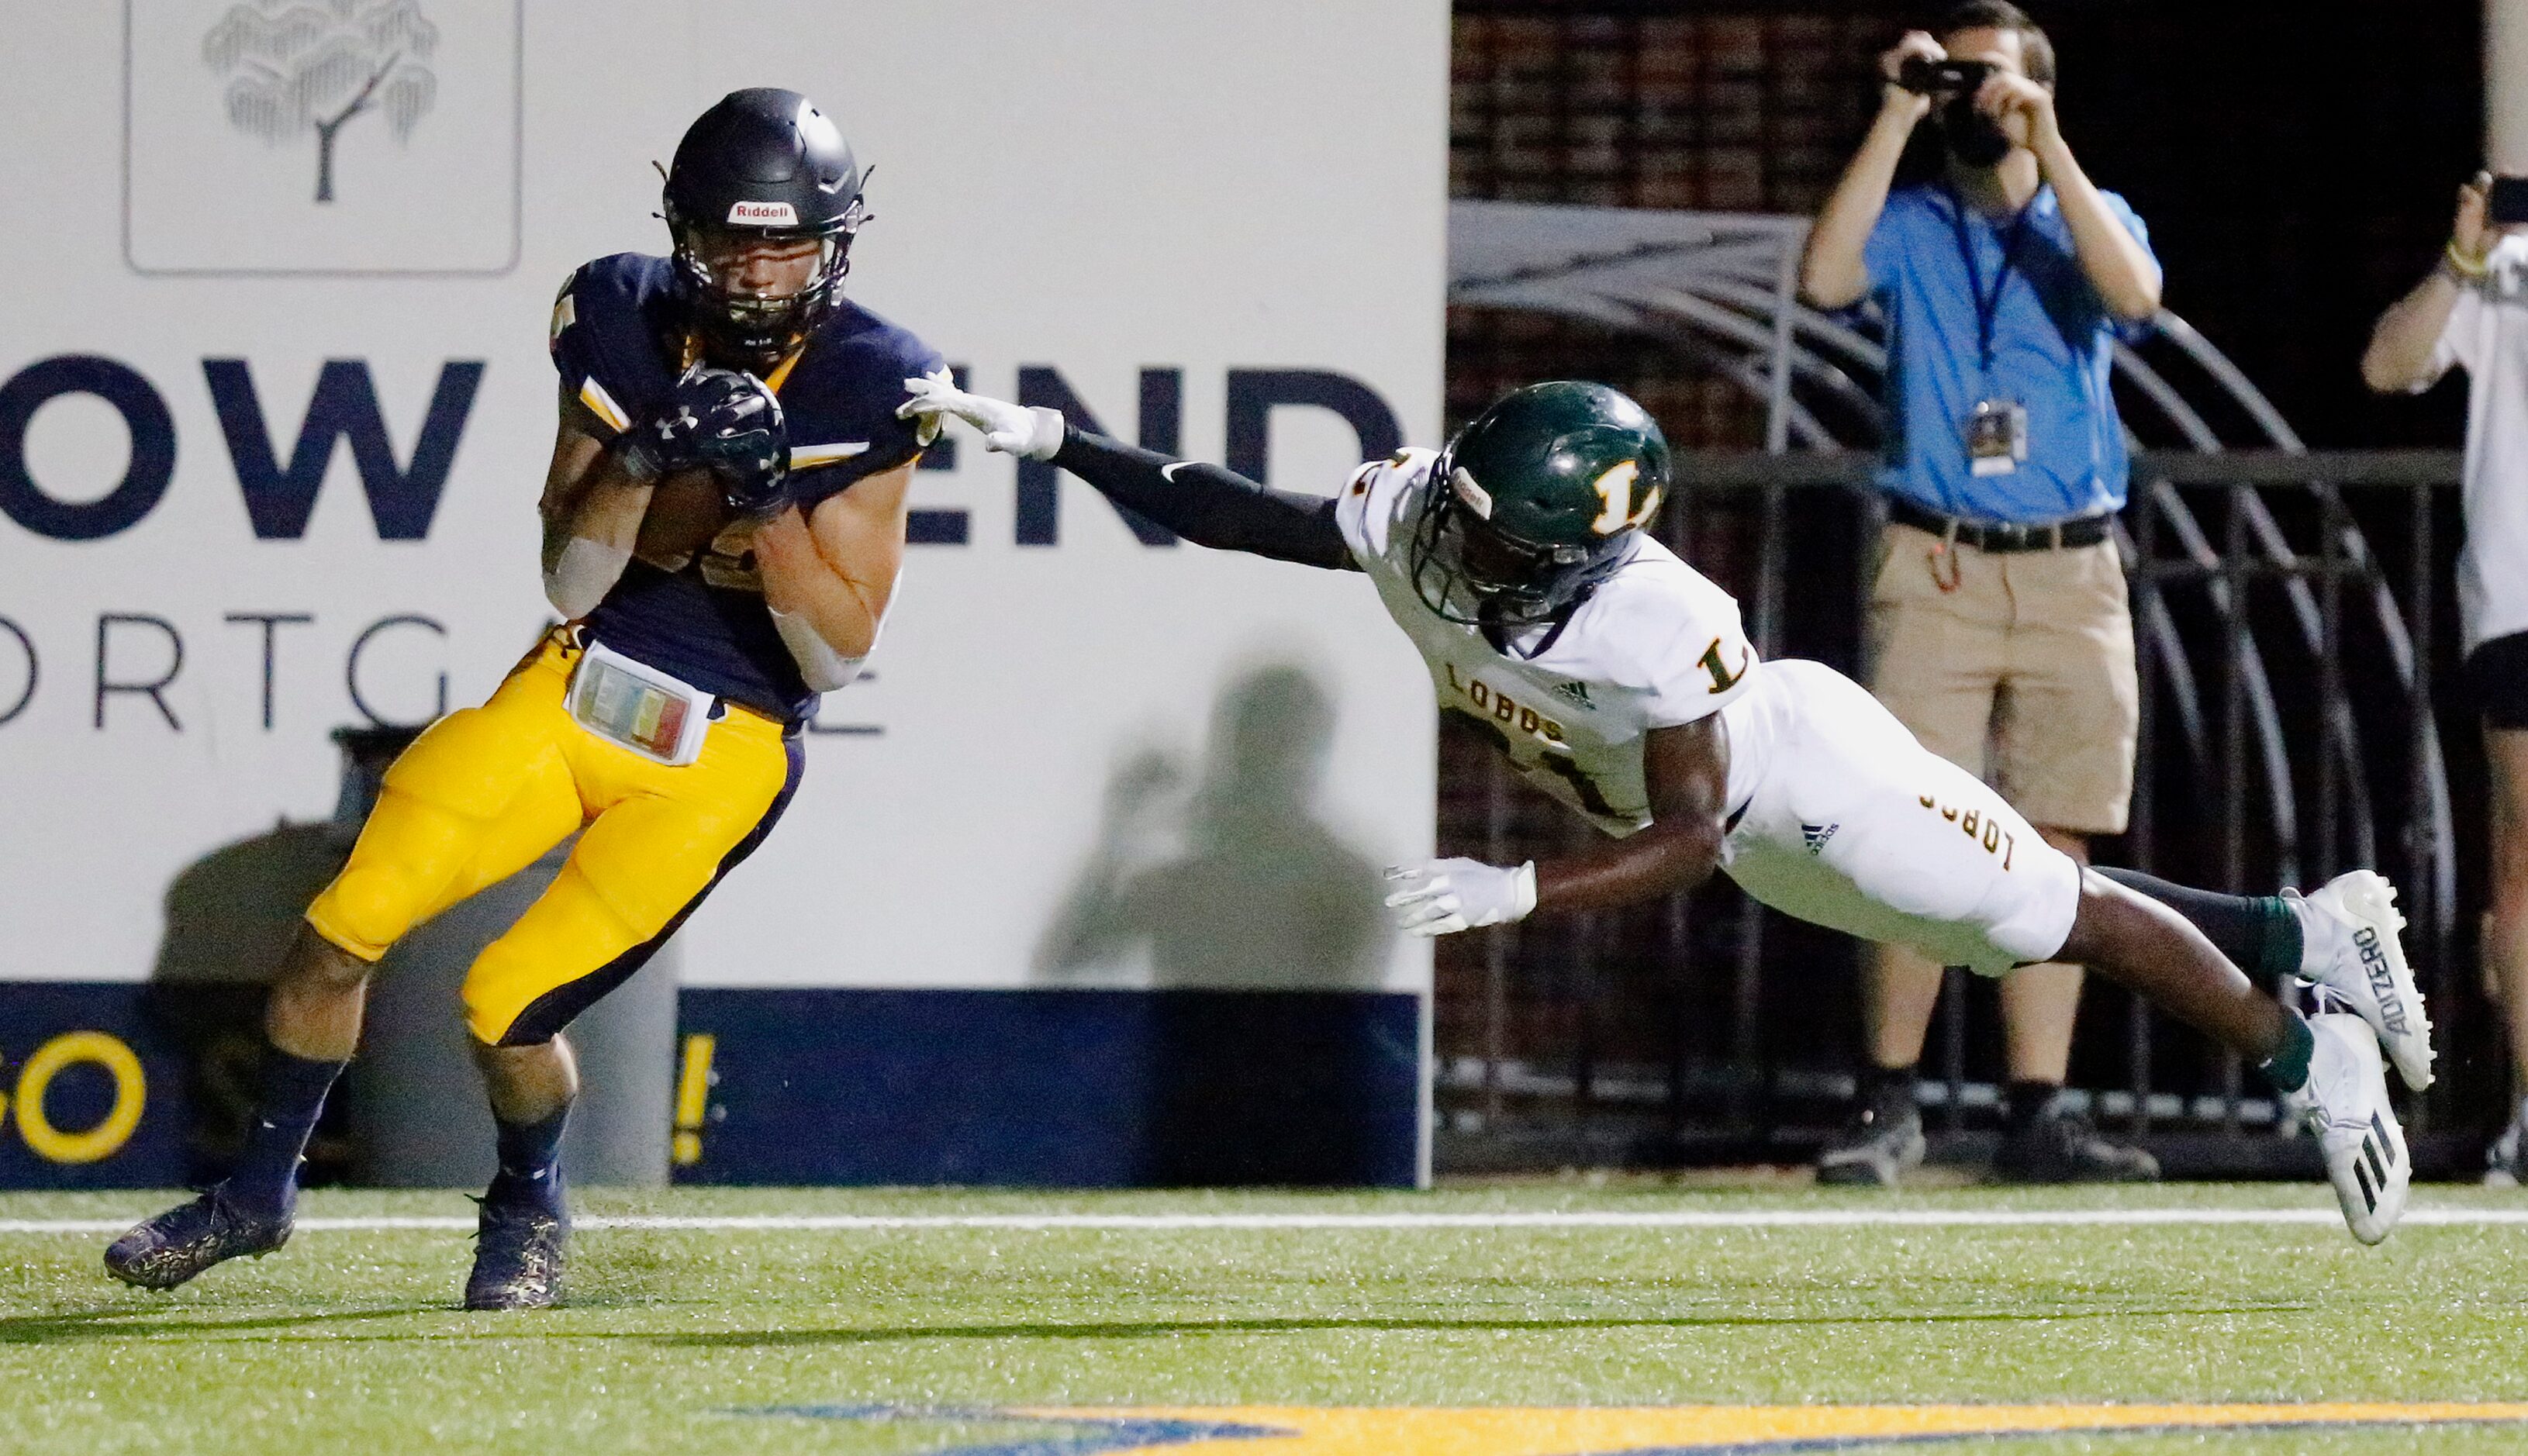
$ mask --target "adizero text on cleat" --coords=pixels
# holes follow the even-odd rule
[[[2302,976],[2329,990],[2371,1026],[2405,1084],[2417,1092],[2433,1082],[2432,1026],[2397,935],[2406,921],[2396,907],[2396,892],[2387,878],[2364,868],[2345,873],[2304,897],[2303,931],[2309,940]]]
[[[484,1200],[479,1211],[476,1258],[464,1291],[464,1308],[471,1310],[517,1310],[550,1308],[558,1302],[568,1228],[567,1218],[545,1207]]]
[[[103,1259],[108,1272],[124,1282],[148,1289],[173,1289],[219,1263],[241,1256],[260,1256],[284,1245],[291,1233],[292,1222],[289,1216],[260,1216],[243,1211],[216,1186],[192,1200],[135,1225],[108,1248]]]
[[[2330,1014],[2308,1018],[2314,1042],[2307,1084],[2286,1097],[2286,1105],[2319,1140],[2330,1178],[2352,1235],[2366,1245],[2385,1240],[2404,1211],[2412,1169],[2402,1133],[2390,1104],[2383,1062],[2376,1037],[2365,1022],[2351,1014]]]

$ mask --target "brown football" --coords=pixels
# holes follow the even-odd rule
[[[638,536],[638,555],[653,560],[685,557],[700,552],[733,518],[725,504],[719,483],[707,469],[693,469],[665,476],[656,486]]]

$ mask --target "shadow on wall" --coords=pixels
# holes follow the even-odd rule
[[[1188,793],[1185,768],[1163,751],[1143,751],[1119,766],[1110,785],[1098,843],[1074,892],[1037,949],[1035,973],[1046,980],[1077,980],[1147,958],[1151,992],[1084,991],[1076,994],[1133,998],[1130,1061],[1098,1069],[1101,1080],[1139,1092],[1137,1182],[1162,1185],[1347,1183],[1395,1178],[1390,1134],[1370,1113],[1399,1084],[1409,1099],[1416,1050],[1398,1039],[1378,989],[1387,952],[1379,866],[1316,819],[1314,800],[1333,746],[1334,705],[1322,684],[1297,666],[1271,665],[1234,682],[1216,704],[1206,763]]]
[[[1056,980],[1147,953],[1154,989],[1368,989],[1377,986],[1385,959],[1380,869],[1314,817],[1314,798],[1331,751],[1334,714],[1328,692],[1297,666],[1273,664],[1233,683],[1216,705],[1207,764],[1189,798],[1180,795],[1185,770],[1161,750],[1146,750],[1121,764],[1109,786],[1098,845],[1063,911],[1037,949],[1035,970]]]

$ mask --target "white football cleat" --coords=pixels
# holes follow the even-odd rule
[[[2315,1042],[2307,1084],[2284,1098],[2285,1108],[2319,1138],[2328,1173],[2352,1235],[2363,1244],[2377,1244],[2386,1238],[2404,1211],[2412,1169],[2402,1133],[2390,1103],[2382,1056],[2375,1036],[2362,1018],[2346,1014],[2325,1014],[2307,1018]]]
[[[2433,1081],[2432,1026],[2397,935],[2406,921],[2396,908],[2396,891],[2389,881],[2372,870],[2357,869],[2339,876],[2303,898],[2285,890],[2286,898],[2301,899],[2304,944],[2302,978],[2327,989],[2371,1026],[2407,1087],[2419,1092]]]

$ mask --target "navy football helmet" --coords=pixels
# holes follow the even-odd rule
[[[717,354],[764,368],[792,348],[831,311],[840,297],[852,237],[869,216],[863,196],[864,174],[835,124],[803,94],[776,87],[734,90],[701,116],[686,131],[667,170],[662,211],[674,240],[677,287],[688,315]],[[814,242],[817,251],[809,280],[795,291],[774,293],[747,285],[730,262],[746,243],[758,240]]]

